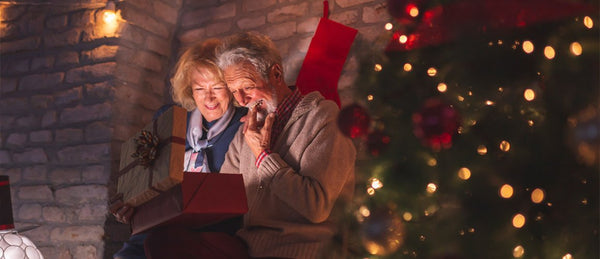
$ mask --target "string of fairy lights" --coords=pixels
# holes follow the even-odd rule
[[[550,44],[538,46],[528,39],[511,42],[510,47],[516,51],[520,50],[529,55],[534,54],[541,49],[543,57],[550,61],[554,59],[560,54],[556,47]],[[362,242],[368,252],[374,255],[386,255],[392,253],[400,247],[403,241],[400,232],[396,240],[389,240],[387,246],[370,242]],[[375,196],[378,190],[384,188],[384,183],[378,176],[378,171],[376,167],[371,175],[375,175],[368,179],[365,190],[368,196]],[[530,199],[533,204],[544,204],[547,193],[543,188],[526,188]],[[359,223],[365,223],[373,213],[366,205],[362,205],[353,213]],[[500,199],[510,199],[514,197],[516,191],[510,184],[506,183],[499,186],[498,195]],[[507,219],[514,228],[519,229],[526,225],[526,216],[520,212],[516,212],[511,218]],[[569,43],[568,48],[569,54],[575,57],[582,55],[584,50],[580,42],[574,41]],[[522,93],[523,99],[527,102],[533,102],[536,98],[538,89],[532,88],[525,88]],[[459,180],[468,181],[472,175],[471,170],[467,167],[462,167],[456,173]],[[587,30],[591,30],[594,26],[593,18],[586,16],[582,18],[576,18],[576,22],[581,23]],[[512,251],[513,258],[523,258],[526,249],[523,244],[517,244]],[[507,153],[511,151],[511,143],[506,139],[499,142],[497,148],[501,151]],[[429,181],[424,188],[425,194],[434,194],[438,189],[438,184]],[[417,5],[410,5],[406,7],[407,14],[414,18],[420,14]],[[448,93],[449,87],[446,82],[437,82],[436,89],[441,93]],[[435,78],[438,74],[438,68],[431,66],[424,71],[430,77]],[[488,152],[488,147],[480,144],[474,152],[484,157]],[[404,221],[409,222],[414,218],[413,212],[403,211],[400,216]],[[432,215],[439,208],[433,205],[426,208],[422,213],[426,216]],[[411,35],[402,34],[397,37],[398,43],[403,44],[407,43]],[[401,67],[406,72],[417,73],[409,61]],[[462,235],[475,232],[475,228],[469,227],[462,230],[457,234]],[[382,64],[376,62],[373,69],[376,73],[386,69]],[[507,45],[501,40],[487,43],[490,47]],[[431,157],[425,161],[428,166],[437,166],[437,160]],[[495,105],[494,99],[485,99],[481,105],[490,106]],[[394,23],[385,23],[384,29],[391,32],[394,28]],[[366,94],[366,102],[376,101],[376,97],[372,94]],[[573,259],[573,254],[566,252],[562,255],[562,259]],[[458,94],[454,97],[460,102],[465,101],[465,96]],[[533,119],[527,119],[526,122],[529,127],[533,127],[535,123]],[[391,225],[388,230],[397,232],[401,231]],[[478,122],[472,119],[468,124],[474,125]],[[552,207],[552,202],[545,202],[545,206]],[[502,93],[505,89],[498,86],[498,92]],[[581,204],[587,204],[587,199],[583,198]],[[423,241],[427,238],[421,234],[419,238]],[[457,133],[461,134],[462,129],[460,126]],[[541,220],[541,216],[537,216],[534,220]],[[471,96],[472,92],[468,90],[467,95]],[[407,253],[415,255],[413,251]]]

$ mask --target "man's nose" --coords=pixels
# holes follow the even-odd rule
[[[242,90],[238,90],[236,94],[234,96],[239,104],[243,106],[247,105],[251,100],[252,99],[251,96],[250,96]]]

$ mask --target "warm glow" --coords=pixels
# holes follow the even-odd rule
[[[500,189],[500,196],[503,198],[507,199],[512,197],[513,193],[513,187],[507,184],[504,184]]]
[[[524,92],[524,96],[525,100],[530,101],[534,100],[535,98],[535,94],[534,90],[530,89],[526,89]]]
[[[556,53],[553,47],[549,46],[546,46],[544,49],[544,54],[547,59],[553,59],[556,55]]]
[[[585,27],[589,29],[591,29],[593,26],[593,21],[589,16],[585,16],[583,22]]]
[[[375,178],[371,178],[370,180],[370,184],[372,188],[377,189],[379,189],[383,187],[383,185],[381,181],[379,179]]]
[[[489,106],[496,104],[494,102],[490,100],[486,100],[485,104]]]
[[[543,190],[539,188],[536,188],[531,194],[531,198],[532,202],[537,203],[541,203],[543,200],[545,195]]]
[[[426,191],[429,193],[434,193],[437,189],[437,188],[436,184],[432,183],[429,183],[427,186]]]
[[[367,98],[368,101],[373,101],[374,98],[373,95],[368,95]]]
[[[386,23],[384,27],[386,29],[384,30],[388,30],[389,31],[393,29],[393,24],[391,23]]]
[[[407,72],[412,70],[412,65],[409,63],[405,63],[403,67],[404,71],[408,71]]]
[[[109,10],[105,11],[104,10],[103,19],[105,23],[110,24],[115,23],[117,19],[117,15],[116,15],[115,11],[107,11]]]
[[[512,225],[516,228],[520,228],[524,226],[525,222],[525,217],[521,214],[517,214],[513,217],[512,221]]]
[[[361,215],[364,217],[369,217],[370,215],[370,211],[367,207],[363,205],[363,207],[362,205],[359,209],[360,216]]]
[[[471,173],[469,169],[465,167],[461,168],[460,168],[458,172],[458,176],[460,179],[467,180],[471,177]]]
[[[411,221],[413,217],[411,213],[410,212],[406,212],[402,214],[404,215],[402,216],[405,221]]]
[[[577,42],[573,42],[572,44],[571,42],[570,49],[571,53],[575,55],[576,56],[578,56],[582,54],[582,48],[581,44]]]
[[[522,47],[524,52],[528,54],[532,53],[534,49],[534,46],[532,42],[530,41],[524,41]]]
[[[464,97],[463,97],[459,95],[460,96],[457,96],[458,101],[462,102],[463,100],[464,102]]]
[[[415,6],[411,6],[413,7],[410,7],[409,11],[409,15],[412,17],[417,17],[419,14],[419,9]]]
[[[436,68],[432,67],[427,70],[427,74],[431,77],[435,76],[437,73],[437,72]]]
[[[447,90],[447,85],[444,83],[439,83],[437,86],[438,91],[441,92],[446,92]]]
[[[505,140],[501,141],[501,142],[499,146],[500,150],[505,151],[503,152],[508,152],[510,150],[510,146],[511,147],[509,142]]]
[[[399,40],[399,43],[403,44],[407,42],[408,38],[406,35],[401,35],[398,40]]]
[[[373,70],[378,72],[382,70],[382,65],[380,64],[375,64],[374,68],[375,69]]]
[[[573,259],[574,257],[570,254],[569,253],[565,254],[562,258],[563,259]]]
[[[480,145],[479,147],[478,145],[477,152],[479,155],[483,155],[487,154],[487,147],[484,145]]]
[[[524,246],[519,245],[517,246],[513,249],[513,257],[518,258],[519,258],[523,256],[525,251],[523,247]]]
[[[375,193],[375,189],[371,187],[368,187],[367,189],[367,193],[371,196],[373,196]]]
[[[437,165],[437,160],[433,158],[430,158],[429,160],[428,158],[427,165],[433,167]]]
[[[532,120],[528,120],[528,124],[529,126],[533,126],[534,125],[534,121]]]

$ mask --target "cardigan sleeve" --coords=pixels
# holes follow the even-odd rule
[[[298,162],[299,168],[295,170],[275,151],[265,158],[258,169],[259,173],[271,178],[270,188],[275,196],[309,221],[316,223],[325,221],[329,216],[344,187],[351,183],[353,189],[355,157],[356,155],[354,146],[350,139],[343,135],[339,130],[336,123],[337,115],[337,107],[330,107],[336,104],[330,103],[331,105],[310,111],[306,121],[312,128],[310,136],[297,136],[296,140],[305,143]],[[300,148],[296,146],[292,148]]]

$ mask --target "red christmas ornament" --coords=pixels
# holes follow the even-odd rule
[[[364,108],[357,104],[352,104],[343,108],[340,112],[338,116],[338,125],[340,130],[347,136],[351,138],[357,138],[363,136],[365,136],[368,132],[370,121],[370,117],[367,112]]]
[[[413,132],[418,138],[422,140],[423,144],[437,150],[451,147],[452,143],[452,137],[456,134],[460,124],[460,118],[458,112],[450,105],[437,98],[432,98],[425,101],[424,107],[418,112],[413,114],[412,118],[413,124]]]

